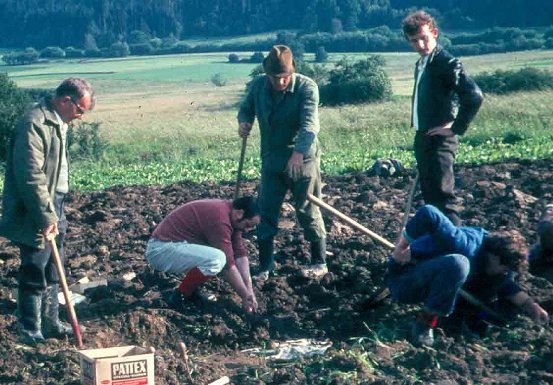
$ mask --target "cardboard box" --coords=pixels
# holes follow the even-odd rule
[[[154,349],[150,349],[133,346],[122,346],[109,348],[85,350],[80,351],[81,381],[83,385],[154,385]]]

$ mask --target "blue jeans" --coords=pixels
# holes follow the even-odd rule
[[[398,302],[412,304],[425,302],[424,308],[431,313],[443,316],[451,314],[454,308],[458,292],[467,279],[470,269],[470,262],[465,256],[458,254],[448,254],[420,262],[415,265],[400,265],[390,257],[388,264],[388,285],[393,299]]]
[[[159,271],[167,273],[182,274],[186,273],[196,267],[206,276],[214,276],[221,272],[226,264],[226,257],[223,251],[213,247],[196,244],[192,244],[185,241],[175,242],[161,241],[151,237],[147,245],[146,258],[151,267]]]

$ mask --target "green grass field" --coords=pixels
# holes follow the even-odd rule
[[[228,53],[211,53],[55,62],[16,67],[1,66],[20,87],[54,88],[64,77],[77,76],[88,78],[96,88],[98,101],[95,111],[85,116],[85,121],[101,123],[101,137],[109,144],[103,160],[94,162],[72,162],[72,180],[74,189],[100,189],[116,184],[165,184],[184,179],[199,180],[231,180],[235,177],[241,142],[237,135],[236,112],[249,73],[255,64],[227,64]],[[346,171],[368,169],[378,157],[395,157],[412,166],[413,160],[411,149],[413,133],[408,127],[410,95],[412,87],[412,70],[416,55],[411,53],[383,53],[387,63],[386,69],[392,80],[395,98],[387,103],[321,108],[321,140],[324,150],[322,161],[324,173],[334,174]],[[483,108],[462,141],[458,158],[459,163],[485,162],[515,157],[540,158],[553,155],[552,126],[553,91],[495,96],[487,95]],[[553,51],[527,51],[505,54],[495,54],[462,58],[468,72],[472,74],[499,69],[516,69],[525,66],[553,69]],[[255,130],[249,141],[245,171],[245,177],[257,177],[259,140]],[[210,80],[215,73],[220,73],[227,85],[217,88]],[[345,55],[331,54],[329,67]],[[363,54],[351,54],[351,58],[362,58]],[[249,57],[249,52],[239,56]]]

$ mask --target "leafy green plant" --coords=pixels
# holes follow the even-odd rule
[[[106,142],[101,137],[99,133],[100,123],[96,122],[93,123],[82,122],[75,126],[71,125],[68,130],[67,137],[68,150],[71,157],[76,159],[94,161],[98,161],[102,159],[108,146]]]

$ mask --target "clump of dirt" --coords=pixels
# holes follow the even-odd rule
[[[225,282],[216,279],[206,286],[219,300],[208,309],[181,314],[169,308],[161,294],[177,285],[179,277],[156,273],[148,267],[144,258],[145,246],[153,229],[172,209],[189,200],[205,198],[230,198],[233,194],[233,183],[222,184],[184,182],[167,186],[116,187],[100,192],[70,194],[67,211],[70,224],[66,245],[69,284],[84,276],[108,278],[108,285],[87,290],[87,301],[75,307],[80,323],[85,326],[84,337],[86,349],[132,344],[156,347],[156,384],[207,384],[225,375],[235,384],[421,384],[440,383],[553,384],[553,335],[550,325],[535,325],[522,315],[507,328],[492,327],[487,338],[476,341],[457,340],[439,331],[436,348],[415,348],[404,339],[417,307],[399,305],[385,300],[381,306],[362,312],[359,306],[382,286],[388,249],[325,213],[325,223],[328,231],[329,273],[319,281],[298,277],[299,266],[309,263],[308,248],[289,208],[283,209],[283,228],[277,242],[277,275],[264,283],[255,283],[260,311],[255,317],[246,317],[241,311],[239,299]],[[543,205],[553,200],[553,178],[551,161],[515,161],[491,165],[458,167],[457,190],[465,209],[461,214],[465,224],[493,228],[519,229],[531,243],[535,241],[535,228]],[[47,344],[31,348],[19,344],[12,291],[17,285],[18,249],[2,239],[0,257],[0,382],[14,384],[79,384],[80,368],[73,340],[49,340]],[[358,173],[325,179],[324,200],[340,211],[392,242],[397,238],[413,173],[407,170],[393,177],[384,178]],[[328,339],[333,343],[325,355],[278,362],[249,354],[252,348],[272,349],[276,342],[301,338]],[[549,281],[525,273],[520,278],[524,287],[551,312],[553,287]],[[186,372],[176,344],[183,341],[189,349],[191,373]],[[254,268],[257,263],[254,234],[247,234],[248,247]],[[254,193],[255,180],[243,184],[243,193]],[[421,207],[421,196],[415,195],[414,207]]]

